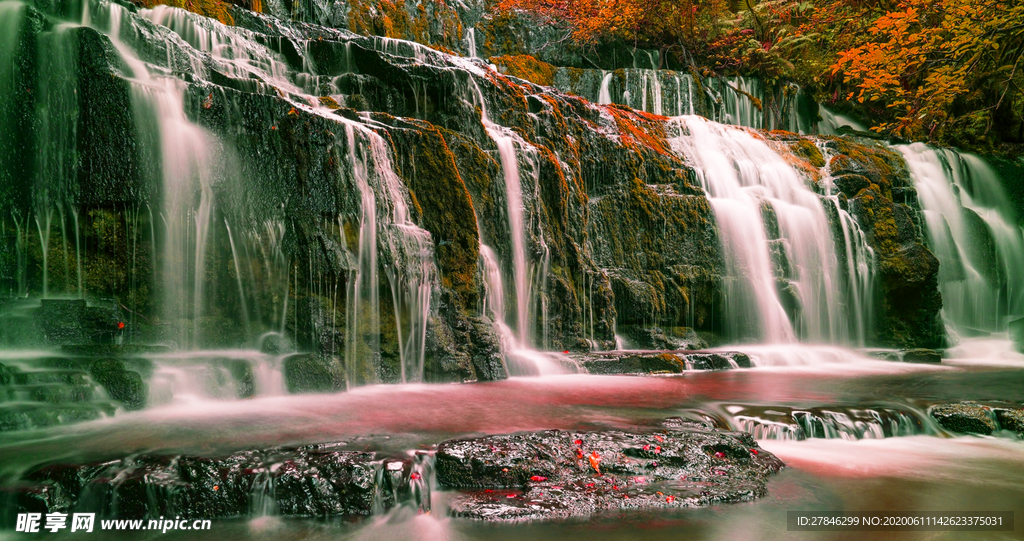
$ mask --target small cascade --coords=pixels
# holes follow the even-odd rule
[[[606,72],[602,69],[602,78],[599,90],[597,104],[608,104],[612,103],[609,87],[613,76],[613,72]]]
[[[717,120],[724,124],[735,125],[758,129],[766,129],[764,106],[764,95],[761,82],[756,79],[741,77],[723,77],[716,80],[721,101],[721,108]],[[771,126],[770,120],[766,125]]]
[[[588,79],[579,79],[574,86],[571,77],[556,77],[555,86],[561,89],[579,94],[599,104],[620,104],[658,115],[676,116],[692,114],[696,111],[693,93],[693,83],[691,75],[672,71],[640,67],[637,61],[637,67],[611,71],[600,71],[599,84],[587,84]],[[651,56],[650,61],[653,66],[657,65],[656,56]]]
[[[215,400],[229,400],[245,398],[279,396],[287,394],[282,373],[283,357],[261,353],[254,350],[221,350],[201,351],[177,352],[146,355],[145,360],[152,367],[147,369],[148,407],[154,407],[171,404],[184,404]]]
[[[824,407],[796,408],[781,406],[758,406],[728,405],[723,408],[728,412],[727,423],[732,429],[748,432],[759,440],[785,440],[830,439],[857,440],[935,434],[934,422],[925,414],[913,408],[877,407]]]
[[[826,192],[823,203],[830,206],[829,212],[833,217],[833,222],[838,222],[841,235],[836,237],[837,249],[841,270],[840,275],[844,280],[844,297],[848,303],[848,334],[844,342],[861,347],[865,346],[872,333],[875,316],[874,306],[876,262],[875,253],[868,243],[866,235],[855,218],[843,207],[836,192],[836,187],[830,171],[831,153],[826,145],[819,143],[818,148],[822,154],[826,165],[823,169],[823,182]]]
[[[505,305],[502,294],[504,281],[494,251],[485,245],[480,248],[488,303],[502,342],[502,347],[509,375],[549,375],[578,371],[574,362],[566,356],[536,350],[531,316],[540,312],[542,331],[547,308],[537,298],[537,291],[544,293],[548,270],[549,249],[543,244],[539,247],[545,255],[538,265],[530,260],[526,245],[527,209],[524,202],[518,148],[528,152],[528,144],[512,131],[494,123],[489,119],[485,100],[476,82],[470,77],[470,85],[475,103],[479,105],[482,113],[481,120],[488,135],[497,147],[504,177],[512,254],[512,268],[516,306],[516,329],[512,330],[505,320]],[[532,190],[537,190],[536,166],[532,166]]]
[[[504,177],[506,205],[508,215],[513,277],[516,305],[516,337],[519,343],[525,346],[532,343],[530,316],[531,297],[530,260],[526,245],[526,230],[525,211],[517,148],[518,142],[515,133],[492,122],[487,113],[486,101],[475,81],[471,78],[470,83],[475,91],[475,98],[481,109],[482,121],[488,135],[497,147]]]
[[[939,276],[944,318],[955,327],[989,331],[1005,330],[1008,320],[1024,315],[1024,236],[996,173],[978,157],[948,149],[935,149],[920,143],[897,147],[903,154],[916,187],[925,218],[930,246],[940,263]]]
[[[699,117],[681,117],[675,121],[681,134],[671,140],[674,149],[696,168],[701,183],[708,195],[718,223],[727,266],[728,331],[731,338],[784,342],[800,339],[818,342],[844,340],[844,302],[837,290],[839,273],[831,226],[818,195],[810,190],[798,172],[768,145],[745,130],[716,124]]]
[[[477,46],[475,32],[475,27],[470,26],[467,30],[465,40],[467,46],[467,50],[469,58],[478,58],[477,50]]]

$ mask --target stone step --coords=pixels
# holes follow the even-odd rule
[[[97,394],[97,386],[91,383],[70,385],[59,383],[48,383],[28,385],[18,385],[7,387],[8,401],[43,402],[50,404],[64,404],[88,402],[94,399]]]
[[[93,420],[106,416],[113,415],[116,408],[112,403],[98,401],[85,403],[59,404],[55,405],[36,402],[18,402],[0,403],[0,432],[20,430],[44,428],[57,425]]]
[[[20,370],[14,367],[9,373],[10,384],[17,385],[56,384],[81,385],[89,383],[88,373],[81,370]]]

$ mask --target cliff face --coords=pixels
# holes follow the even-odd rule
[[[502,328],[521,345],[562,351],[614,347],[617,332],[640,347],[697,347],[722,341],[731,312],[725,295],[730,283],[747,278],[727,264],[719,223],[693,158],[671,143],[680,136],[674,120],[616,105],[601,105],[489,69],[484,63],[407,42],[282,20],[236,8],[232,28],[181,10],[144,10],[93,1],[87,26],[68,28],[57,23],[78,17],[82,5],[20,5],[15,57],[18,76],[4,80],[4,124],[13,127],[22,152],[3,156],[4,217],[2,265],[5,288],[20,295],[54,293],[115,297],[131,319],[130,338],[196,348],[266,344],[268,331],[284,337],[339,372],[337,382],[452,381],[506,377],[500,353]],[[828,242],[844,242],[839,215],[849,210],[877,257],[879,317],[869,343],[936,346],[942,334],[938,323],[937,262],[923,244],[914,192],[896,154],[866,142],[760,132],[755,144],[771,146],[822,199],[839,195]],[[67,60],[59,68],[73,90],[52,88],[53,66],[38,61],[54,46]],[[39,119],[56,111],[66,115],[71,131],[55,140]],[[788,282],[776,262],[780,296],[797,280],[794,270]],[[793,305],[790,315],[811,309]],[[818,147],[832,154],[827,165]]]

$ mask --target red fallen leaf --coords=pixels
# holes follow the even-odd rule
[[[539,476],[535,475],[530,477],[530,480],[535,482],[539,482],[546,481],[548,477]]]
[[[664,442],[664,438],[663,437],[659,435],[655,435],[655,438],[659,443]]]
[[[756,449],[750,449],[750,452],[755,455],[758,455],[759,453],[760,452]]]
[[[564,349],[563,354],[568,354],[570,353],[569,350],[565,350]]]
[[[491,489],[485,489],[484,493],[492,493],[495,492]]]
[[[269,129],[273,130],[277,130],[277,127],[275,126],[271,126],[271,128]]]
[[[601,459],[599,455],[596,451],[593,451],[589,458],[590,465],[600,474],[600,470],[599,467]]]
[[[513,498],[514,498],[517,496],[513,494],[510,494],[505,497],[510,499]]]
[[[646,483],[646,479],[643,477],[634,477],[633,480],[633,482],[638,484],[642,484]]]
[[[420,480],[422,476],[421,475],[421,474],[417,472],[413,472],[410,477],[411,480]]]
[[[125,328],[125,323],[123,322],[118,322],[117,327],[119,330]]]
[[[581,439],[577,439],[573,442],[578,446],[582,446],[583,441]]]
[[[654,452],[657,454],[661,452],[661,448],[660,446],[656,446]]]
[[[595,484],[593,483],[589,483],[585,485],[585,488],[594,488]]]
[[[624,495],[623,498],[626,499],[630,499],[628,495]]]
[[[666,497],[666,502],[671,503],[675,500],[675,496],[670,495]]]
[[[297,110],[293,107],[291,107],[287,114],[290,116],[298,116],[298,114]]]
[[[502,472],[508,472],[508,468],[504,468],[503,467]]]
[[[577,452],[577,459],[582,459],[584,455],[580,449],[577,449],[576,454]]]
[[[715,457],[720,458],[724,458],[725,456],[725,454],[723,452],[719,451],[714,454]]]
[[[213,490],[215,491],[219,490],[219,486],[215,485],[214,487],[213,485]]]
[[[617,485],[613,485],[613,490],[617,490],[616,491],[618,490],[618,486]]]
[[[650,446],[649,444],[645,444],[643,447],[643,450],[646,451],[650,450]]]

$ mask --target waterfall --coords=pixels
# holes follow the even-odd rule
[[[506,208],[508,216],[513,265],[512,264],[516,304],[516,330],[519,343],[524,347],[531,344],[530,320],[531,290],[531,281],[529,271],[529,257],[527,253],[523,195],[514,133],[492,122],[487,113],[486,103],[476,82],[470,77],[470,82],[481,110],[483,124],[488,135],[496,145],[503,173],[506,193]]]
[[[1024,237],[996,173],[978,157],[948,149],[935,149],[922,144],[897,146],[904,155],[917,190],[924,215],[931,248],[940,262],[939,278],[945,319],[956,327],[992,331],[1005,330],[1007,320],[1024,315]]]
[[[320,90],[329,82],[315,73],[293,72],[284,59],[247,30],[224,25],[180,9],[162,6],[133,13],[115,3],[86,1],[72,18],[77,22],[56,24],[41,35],[38,63],[41,73],[37,136],[46,140],[32,162],[39,173],[32,212],[10,214],[17,232],[18,293],[27,293],[27,249],[32,236],[42,248],[41,288],[45,297],[63,265],[64,290],[84,295],[82,254],[85,250],[80,237],[80,209],[62,198],[77,180],[75,148],[77,143],[77,35],[82,23],[104,34],[124,62],[144,179],[162,188],[159,205],[152,209],[149,226],[153,247],[160,249],[155,279],[163,321],[175,332],[170,337],[178,347],[192,349],[202,345],[205,318],[211,315],[212,249],[220,234],[230,248],[230,261],[244,335],[251,339],[269,332],[283,334],[297,318],[302,285],[324,298],[337,298],[318,276],[300,276],[292,252],[291,231],[281,215],[257,216],[233,195],[246,189],[239,175],[232,143],[208,131],[191,118],[200,108],[191,91],[213,75],[232,77],[240,91],[270,95],[339,125],[336,148],[347,150],[334,158],[344,193],[357,193],[353,216],[338,218],[339,236],[346,251],[345,220],[357,221],[359,242],[351,246],[352,275],[336,280],[350,289],[340,304],[347,304],[348,366],[380,359],[381,309],[393,314],[399,361],[395,376],[402,381],[422,381],[426,356],[427,331],[439,282],[430,234],[413,223],[406,189],[390,156],[390,142],[364,123],[343,118],[321,105]],[[11,53],[27,6],[16,2],[0,3],[4,61],[0,67],[0,88],[7,97],[16,80],[7,58]],[[423,56],[425,48],[383,39],[381,49]],[[127,246],[134,251],[140,207],[126,213],[125,226],[132,237]],[[145,61],[135,52],[141,43],[160,42],[160,47],[146,50]],[[201,106],[209,110],[215,98],[211,93]],[[63,257],[46,259],[59,246]],[[225,92],[216,96],[237,108]],[[314,64],[304,57],[302,65],[313,72]],[[364,373],[349,382],[373,380]],[[378,298],[390,286],[390,300]],[[224,132],[242,133],[241,124]]]
[[[465,40],[466,41],[469,58],[478,58],[476,42],[475,31],[475,27],[471,27],[467,29]]]
[[[612,103],[609,87],[611,80],[613,76],[613,72],[606,72],[602,71],[602,79],[599,92],[598,104],[608,104]]]
[[[726,263],[726,292],[729,336],[735,339],[752,339],[770,342],[788,342],[798,338],[814,342],[857,342],[848,329],[847,300],[841,292],[841,275],[831,225],[819,196],[808,188],[804,179],[778,152],[747,130],[717,124],[699,117],[686,116],[672,120],[680,135],[670,139],[674,149],[694,167],[711,204],[720,232]],[[860,279],[854,264],[853,276],[845,279],[856,284]]]

